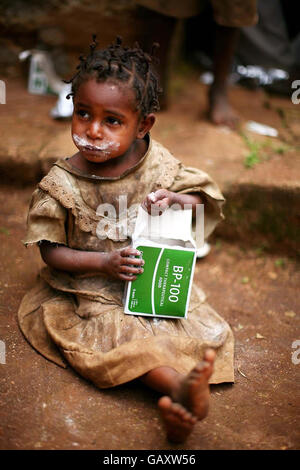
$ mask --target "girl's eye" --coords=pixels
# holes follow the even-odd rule
[[[121,125],[121,121],[118,119],[114,117],[108,117],[107,116],[106,121],[109,125],[116,126]]]
[[[89,117],[89,115],[87,111],[83,110],[80,110],[80,109],[76,111],[76,114],[82,118],[84,119],[88,119]]]

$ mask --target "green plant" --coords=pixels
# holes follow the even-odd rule
[[[252,168],[258,163],[261,161],[259,153],[261,148],[261,144],[251,139],[246,135],[244,133],[240,133],[245,143],[251,152],[246,155],[246,156],[243,163],[246,168]]]

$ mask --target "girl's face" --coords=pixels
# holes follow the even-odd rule
[[[97,82],[93,78],[81,84],[74,97],[74,110],[72,120],[72,133],[73,141],[83,157],[87,160],[94,163],[101,163],[125,154],[129,150],[133,143],[138,138],[143,138],[148,130],[143,126],[143,122],[140,118],[139,112],[135,110],[135,98],[133,90],[126,86],[118,85],[112,82]]]

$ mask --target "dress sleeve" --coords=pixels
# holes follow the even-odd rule
[[[204,205],[204,237],[205,239],[212,233],[216,226],[224,217],[222,209],[225,200],[217,185],[208,174],[196,168],[187,167],[180,163],[177,174],[174,179],[172,184],[168,189],[171,191],[183,194],[190,193],[198,193],[203,201]],[[195,222],[193,225],[193,231],[195,231]]]
[[[36,243],[42,240],[46,240],[50,242],[62,244],[67,244],[67,239],[65,225],[67,214],[67,210],[56,200],[47,193],[39,188],[33,192],[27,219],[27,231],[25,239],[21,241],[26,245]]]

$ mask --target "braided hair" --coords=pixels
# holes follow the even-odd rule
[[[162,91],[160,88],[157,74],[153,66],[155,59],[154,54],[159,45],[154,43],[150,54],[143,51],[137,42],[132,48],[122,46],[122,39],[118,36],[116,41],[105,49],[95,51],[97,46],[96,35],[92,35],[93,41],[90,45],[90,53],[87,57],[79,56],[80,64],[76,67],[77,71],[73,77],[64,83],[72,83],[72,92],[66,97],[74,96],[82,83],[90,78],[94,78],[99,82],[103,82],[109,80],[121,82],[131,87],[135,92],[137,109],[143,116],[159,110],[159,105],[158,96]]]

